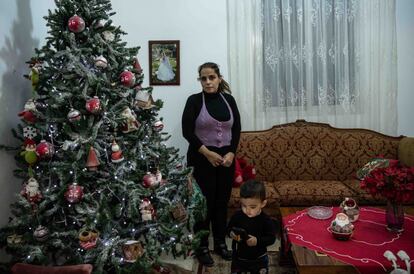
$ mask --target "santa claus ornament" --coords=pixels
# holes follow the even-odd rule
[[[77,183],[72,183],[74,184],[69,185],[67,190],[64,195],[65,195],[66,200],[70,203],[77,203],[82,199],[83,195],[83,187],[76,184]]]
[[[38,202],[43,198],[42,194],[39,189],[39,185],[36,179],[32,177],[33,178],[29,178],[29,179],[25,185],[24,184],[23,189],[20,194],[28,200],[28,202],[32,204],[32,205]]]
[[[124,133],[128,133],[136,130],[140,127],[140,123],[137,121],[135,113],[128,107],[124,107],[126,108],[122,111],[121,115],[124,120],[121,130]]]
[[[93,114],[99,113],[101,106],[100,99],[96,96],[94,96],[94,97],[88,100],[87,101],[85,107],[87,111]]]
[[[42,159],[48,159],[52,157],[54,153],[54,146],[50,143],[44,140],[40,140],[42,141],[37,145],[36,150],[37,155]]]
[[[154,219],[155,219],[156,213],[154,208],[149,199],[145,198],[144,198],[141,203],[139,207],[142,221],[150,221]]]
[[[123,71],[120,75],[120,81],[123,86],[128,87],[132,87],[135,83],[135,77],[133,73],[129,71],[125,70],[127,71]]]
[[[82,32],[85,28],[85,21],[79,16],[75,14],[75,15],[69,18],[68,23],[68,27],[71,32],[78,33]]]
[[[111,146],[112,153],[111,154],[111,161],[114,163],[118,163],[124,160],[124,158],[122,154],[122,152],[119,146],[116,142],[115,140],[114,140]]]
[[[35,116],[36,107],[34,102],[33,99],[29,99],[25,104],[24,106],[24,110],[18,113],[18,116],[22,119],[29,123],[35,123],[37,119],[36,114]]]

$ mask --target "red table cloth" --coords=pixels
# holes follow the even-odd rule
[[[386,250],[391,250],[395,255],[400,250],[404,250],[411,259],[412,263],[414,260],[414,216],[405,215],[404,230],[402,233],[394,233],[387,230],[385,220],[385,211],[381,209],[368,207],[361,207],[359,219],[354,224],[355,228],[354,233],[351,239],[347,241],[342,241],[334,239],[329,230],[330,224],[340,210],[338,207],[333,207],[333,216],[326,220],[319,220],[312,218],[307,215],[307,209],[292,214],[283,218],[283,225],[287,235],[287,240],[294,244],[306,247],[312,250],[324,253],[343,262],[354,265],[359,272],[371,274],[386,273],[393,269],[391,262],[386,259],[383,255]],[[405,270],[405,263],[398,258],[397,264]]]

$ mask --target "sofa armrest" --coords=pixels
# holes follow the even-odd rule
[[[399,142],[398,153],[398,157],[401,163],[408,166],[414,166],[414,138],[412,137],[405,137]]]

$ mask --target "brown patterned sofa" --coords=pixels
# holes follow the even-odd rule
[[[363,129],[346,129],[334,128],[327,124],[297,120],[296,122],[274,126],[270,130],[242,132],[237,154],[255,165],[257,173],[257,179],[264,181],[267,189],[268,199],[268,207],[287,206],[338,205],[346,197],[353,197],[360,204],[384,204],[385,200],[375,198],[360,189],[359,182],[355,178],[356,171],[377,155],[382,155],[386,158],[399,159],[399,156],[404,156],[403,162],[414,165],[414,138],[387,136],[374,131]],[[233,188],[232,194],[229,205],[230,209],[239,207],[239,188]]]

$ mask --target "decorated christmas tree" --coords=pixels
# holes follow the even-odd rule
[[[17,168],[14,175],[22,179],[22,187],[15,203],[11,205],[12,216],[7,226],[0,229],[0,243],[12,257],[11,263],[18,262],[47,265],[67,265],[83,263],[93,263],[95,273],[144,273],[150,271],[166,271],[160,266],[159,255],[187,256],[196,245],[199,237],[191,232],[194,222],[204,214],[204,201],[196,184],[191,180],[191,170],[183,166],[177,149],[164,145],[169,135],[163,132],[163,121],[157,116],[162,104],[161,100],[153,100],[152,88],[141,87],[144,75],[137,57],[139,48],[127,48],[121,37],[126,34],[109,19],[114,13],[109,0],[55,0],[56,8],[45,16],[49,30],[45,45],[40,49],[35,49],[35,56],[29,61],[28,78],[32,84],[32,96],[19,114],[21,122],[13,132],[22,145],[16,154]]]

